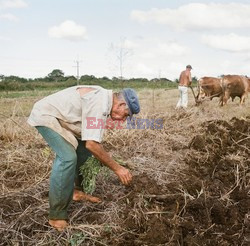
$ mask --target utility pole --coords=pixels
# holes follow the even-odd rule
[[[77,63],[76,64],[76,66],[73,66],[77,68],[77,76],[76,74],[77,81],[77,85],[79,85],[79,81],[80,77],[79,73],[80,67],[80,62],[82,61],[77,60],[73,62]]]

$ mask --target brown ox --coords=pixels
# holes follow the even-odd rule
[[[211,77],[203,77],[199,79],[198,84],[198,93],[197,98],[198,102],[200,102],[206,98],[208,98],[211,100],[215,97],[220,97],[222,94],[222,89],[221,82],[219,78]]]
[[[250,92],[250,78],[248,77],[247,76],[248,86],[248,92]]]
[[[236,97],[240,97],[240,104],[242,105],[245,101],[245,99],[249,90],[250,90],[249,85],[250,87],[249,83],[248,78],[244,76],[234,75],[225,75],[221,80],[223,91],[223,93],[221,97],[221,104],[222,106],[225,105],[230,97],[232,97],[233,100]]]

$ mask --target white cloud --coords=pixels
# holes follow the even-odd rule
[[[186,47],[181,45],[176,42],[172,41],[168,41],[170,42],[159,43],[158,45],[158,49],[160,53],[163,53],[167,55],[176,56],[180,56],[185,55],[189,53],[189,49]]]
[[[138,47],[138,44],[135,42],[131,40],[129,40],[125,38],[121,38],[119,43],[111,43],[110,47],[109,48],[109,49],[114,51],[114,50],[118,51],[122,49],[128,50],[132,51],[133,49]]]
[[[50,37],[62,39],[66,39],[72,41],[79,41],[83,40],[87,38],[87,32],[85,27],[77,24],[73,21],[69,20],[66,20],[58,26],[54,26],[50,28],[49,29],[48,33]]]
[[[163,41],[159,39],[147,39],[145,40],[140,41],[142,42],[138,42],[138,52],[140,52],[141,56],[142,57],[146,59],[151,59],[163,57],[173,57],[171,58],[178,57],[187,55],[190,53],[190,49],[184,45],[180,44],[176,41],[172,40]]]
[[[152,9],[148,11],[134,10],[131,13],[131,19],[135,20],[141,23],[149,22],[153,22],[166,25],[172,28],[182,30],[190,30],[194,29],[199,30],[205,29],[222,28],[237,28],[250,27],[250,4],[231,3],[227,4],[213,3],[206,4],[200,3],[191,3],[189,4],[183,5],[178,8],[174,9],[167,8],[165,9]]]
[[[0,0],[0,9],[15,8],[23,8],[28,6],[28,5],[25,1],[21,0]]]
[[[123,44],[123,47],[127,49],[133,49],[138,47],[137,43],[130,40],[126,39]]]
[[[137,52],[142,59],[154,59],[158,56],[157,55],[153,49],[149,47],[145,52],[141,51],[143,52]]]
[[[143,77],[152,78],[159,77],[159,73],[162,77],[166,77],[170,79],[174,79],[178,77],[181,70],[185,68],[188,63],[192,63],[190,60],[192,50],[188,47],[177,41],[173,39],[169,40],[165,40],[158,38],[142,38],[136,40],[137,47],[134,52],[132,59],[128,60],[130,67],[125,63],[126,70],[124,74],[127,78],[129,72],[131,77]]]
[[[2,14],[1,16],[0,14],[0,19],[4,19],[10,21],[18,21],[19,20],[15,15],[9,14]]]
[[[135,64],[135,72],[137,73],[147,75],[145,76],[151,75],[155,72],[148,66],[142,63],[137,63],[139,64]]]
[[[240,36],[236,34],[232,33],[231,34],[223,35],[203,35],[201,41],[202,39],[202,42],[210,47],[227,51],[234,52],[241,52],[250,51],[250,36]]]

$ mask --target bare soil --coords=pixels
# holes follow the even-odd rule
[[[53,155],[41,139],[36,141],[28,139],[31,134],[16,137],[12,135],[0,135],[1,140],[0,147],[6,150],[5,155],[1,157],[1,178],[2,192],[0,198],[0,245],[101,245],[122,246],[181,245],[185,246],[202,245],[213,246],[250,245],[250,118],[233,118],[229,120],[211,120],[203,122],[197,128],[199,132],[191,128],[191,133],[180,139],[171,134],[171,126],[161,132],[151,131],[143,131],[137,136],[135,145],[129,143],[129,137],[115,138],[117,142],[113,146],[108,138],[104,146],[111,151],[121,148],[119,153],[123,159],[128,160],[127,165],[131,168],[134,175],[132,184],[127,187],[123,187],[112,173],[106,174],[100,174],[95,195],[100,196],[103,202],[99,204],[81,203],[72,202],[69,212],[70,216],[70,227],[63,233],[58,232],[48,226],[48,179],[51,165],[45,164],[53,160]],[[189,118],[191,114],[181,114],[176,116],[171,116],[174,123]],[[10,157],[7,149],[15,152],[15,157],[8,161]],[[165,169],[166,163],[170,163],[174,163],[171,168]],[[137,156],[137,159],[132,159],[127,156]],[[29,154],[23,156],[24,151]],[[32,157],[37,156],[34,161]],[[129,162],[133,162],[132,167]]]
[[[124,218],[123,228],[127,231],[120,240],[111,245],[234,245],[250,245],[250,198],[249,194],[250,140],[249,134],[250,130],[250,121],[233,118],[230,122],[222,121],[208,121],[203,124],[203,133],[195,136],[189,144],[190,150],[185,158],[186,166],[183,170],[184,175],[180,179],[170,183],[163,187],[157,184],[157,180],[148,177],[146,173],[135,176],[132,185],[126,189],[127,196],[121,202],[126,204],[125,208],[120,216]]]

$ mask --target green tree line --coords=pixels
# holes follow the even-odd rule
[[[74,76],[65,76],[63,71],[59,69],[55,69],[50,73],[46,77],[42,78],[29,79],[16,76],[8,76],[0,75],[0,91],[17,91],[36,90],[57,89],[64,88],[76,85],[99,85],[105,88],[110,89],[119,89],[124,87],[141,88],[176,88],[178,84],[177,85],[178,80],[172,81],[166,78],[156,78],[149,80],[146,78],[133,78],[127,79],[115,77],[109,78],[105,76],[100,78],[98,78],[93,75],[85,75],[81,76],[79,80]],[[194,82],[197,80],[194,76]]]

